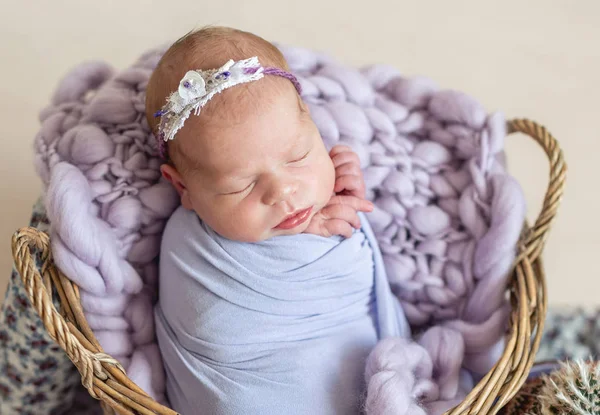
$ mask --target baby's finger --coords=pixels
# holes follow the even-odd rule
[[[349,206],[341,204],[337,204],[328,206],[323,209],[323,213],[328,220],[332,220],[339,219],[343,220],[358,229],[361,225],[360,220],[356,212],[356,210]]]
[[[340,144],[337,144],[339,145],[335,145],[330,151],[329,154],[331,158],[339,153],[344,152],[352,152],[352,150],[349,146]]]
[[[360,160],[357,154],[353,152],[342,152],[338,153],[331,157],[334,167],[337,168],[337,167],[347,163],[356,164],[360,166]]]
[[[345,175],[349,175],[362,176],[362,172],[359,164],[353,163],[347,163],[341,165],[335,169],[336,177],[337,177]]]
[[[356,211],[367,212],[372,212],[374,208],[374,207],[373,203],[365,199],[359,199],[358,205],[359,206],[355,208]]]
[[[359,176],[348,175],[339,177],[335,182],[334,189],[335,193],[345,190],[352,192],[363,189],[363,184],[361,179]],[[355,196],[361,197],[361,195],[355,193]]]
[[[323,222],[323,217],[322,217],[320,212],[319,212],[311,218],[311,222],[310,220],[308,227],[305,229],[304,233],[316,234],[320,235],[322,234],[321,230]]]
[[[351,227],[348,223],[343,220],[339,219],[333,219],[326,222],[324,226],[326,227],[329,234],[334,235],[340,235],[346,238],[350,238],[353,232]]]
[[[373,203],[368,200],[349,195],[336,195],[330,199],[328,205],[343,204],[352,207],[354,210],[359,211],[368,212],[372,211],[374,207]]]

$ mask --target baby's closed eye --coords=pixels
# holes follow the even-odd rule
[[[301,157],[291,161],[287,164],[298,163],[307,159],[310,153],[310,150],[303,155]]]
[[[229,191],[221,193],[223,195],[238,195],[243,194],[250,191],[254,186],[256,182],[257,181],[253,181],[251,182],[243,188],[241,190]]]

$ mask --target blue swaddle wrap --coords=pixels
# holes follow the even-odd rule
[[[243,243],[225,239],[206,226],[195,214],[180,207],[172,216],[165,230],[161,250],[159,302],[156,308],[156,331],[167,374],[167,392],[171,407],[184,415],[277,414],[346,415],[358,413],[365,394],[364,371],[367,356],[379,339],[390,336],[410,336],[410,330],[399,303],[391,292],[374,235],[364,215],[360,214],[363,228],[348,239],[322,237],[306,234],[273,238],[259,243]]]

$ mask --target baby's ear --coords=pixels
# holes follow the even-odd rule
[[[182,196],[186,188],[184,184],[181,176],[174,166],[167,164],[163,164],[160,168],[162,176],[174,186],[180,196]]]
[[[181,175],[174,166],[167,164],[163,164],[160,168],[161,173],[164,178],[172,184],[180,196],[181,202],[184,208],[192,210],[192,206],[189,192],[187,188],[184,183],[183,179]]]
[[[306,103],[300,96],[299,98],[299,103],[301,112],[308,113],[310,116],[310,108]]]

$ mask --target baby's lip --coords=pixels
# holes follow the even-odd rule
[[[311,207],[293,212],[284,218],[282,222],[275,227],[275,229],[291,229],[305,222],[308,218],[314,206]]]

